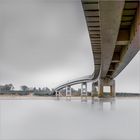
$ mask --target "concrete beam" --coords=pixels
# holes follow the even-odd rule
[[[100,28],[101,27],[88,27],[89,32],[90,31],[94,30],[98,30],[99,32]]]
[[[135,18],[131,27],[130,32],[130,40],[128,45],[122,48],[120,56],[120,60],[121,60],[119,64],[117,65],[116,69],[113,74],[112,77],[113,78],[115,78],[129,63],[137,53],[140,49],[140,3],[139,1],[138,7],[136,11]]]
[[[117,40],[116,45],[121,46],[125,46],[129,44],[129,41],[118,41]]]
[[[112,78],[114,78],[125,68],[137,53],[140,49],[140,27],[139,25],[139,29],[136,34],[136,35],[129,45],[127,46],[129,47],[125,47],[122,52],[121,56],[121,60],[112,76]]]
[[[99,3],[95,4],[87,3],[89,4],[84,4],[83,6],[84,10],[94,10],[99,9],[98,4]]]
[[[89,21],[99,21],[99,17],[86,17],[86,20]]]
[[[85,11],[85,15],[89,17],[91,16],[94,17],[92,16],[97,17],[99,16],[99,11]]]
[[[122,13],[124,6],[124,0],[118,1],[101,1],[103,0],[99,1],[100,16],[101,24],[101,37],[102,35],[101,42],[102,42],[101,47],[101,61],[102,65],[101,72],[101,78],[107,77],[106,76],[106,75],[109,69],[110,64],[112,60],[113,55],[116,43],[117,37],[119,30],[121,19]]]
[[[112,59],[111,63],[119,63],[120,61],[120,53],[119,52],[115,52]]]

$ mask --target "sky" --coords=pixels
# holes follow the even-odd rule
[[[0,85],[8,83],[13,83],[13,84],[17,90],[22,85],[27,85],[31,87],[41,87],[48,86],[49,88],[53,88],[56,86],[69,80],[92,74],[94,70],[94,62],[89,38],[85,19],[82,7],[80,0],[39,0],[30,0],[26,1],[18,0],[0,0],[0,66]],[[116,79],[116,87],[117,91],[140,92],[140,58],[140,52],[134,59],[127,67]]]

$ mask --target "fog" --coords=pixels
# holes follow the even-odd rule
[[[101,100],[101,102],[88,100],[88,102],[82,102],[79,100],[70,101],[62,100],[0,100],[0,140],[61,140],[106,140],[140,140],[140,99],[117,99],[115,100]]]

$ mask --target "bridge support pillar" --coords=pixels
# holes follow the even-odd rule
[[[60,92],[58,91],[57,90],[55,94],[57,99],[59,99],[60,95]]]
[[[66,88],[66,99],[71,99],[71,86],[68,85]]]
[[[85,97],[85,100],[87,100],[87,83],[85,82],[84,81],[81,85],[81,99],[82,101]]]
[[[94,81],[92,84],[92,88],[91,95],[92,97],[96,96],[97,92],[97,91]]]
[[[110,91],[109,95],[112,97],[115,97],[116,96],[115,91],[115,80],[105,79],[100,79],[98,82],[98,89],[99,87],[98,92],[98,97],[104,97],[104,86],[109,86],[110,87]]]
[[[115,80],[112,80],[110,86],[110,96],[115,97],[116,96],[115,89]]]
[[[102,79],[101,78],[98,82],[98,97],[103,97],[104,96],[103,89],[104,83]]]

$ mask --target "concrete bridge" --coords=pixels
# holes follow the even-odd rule
[[[115,96],[115,82],[114,78],[125,68],[137,53],[140,48],[140,0],[120,0],[122,1],[116,0],[81,0],[89,34],[94,60],[94,64],[95,70],[92,75],[79,78],[65,83],[55,88],[56,93],[61,89],[66,87],[66,93],[71,95],[71,91],[70,89],[71,85],[82,83],[81,95],[83,92],[87,93],[87,82],[93,81],[93,87],[98,84],[98,97],[104,97],[103,90],[103,86],[110,86],[110,96]]]

